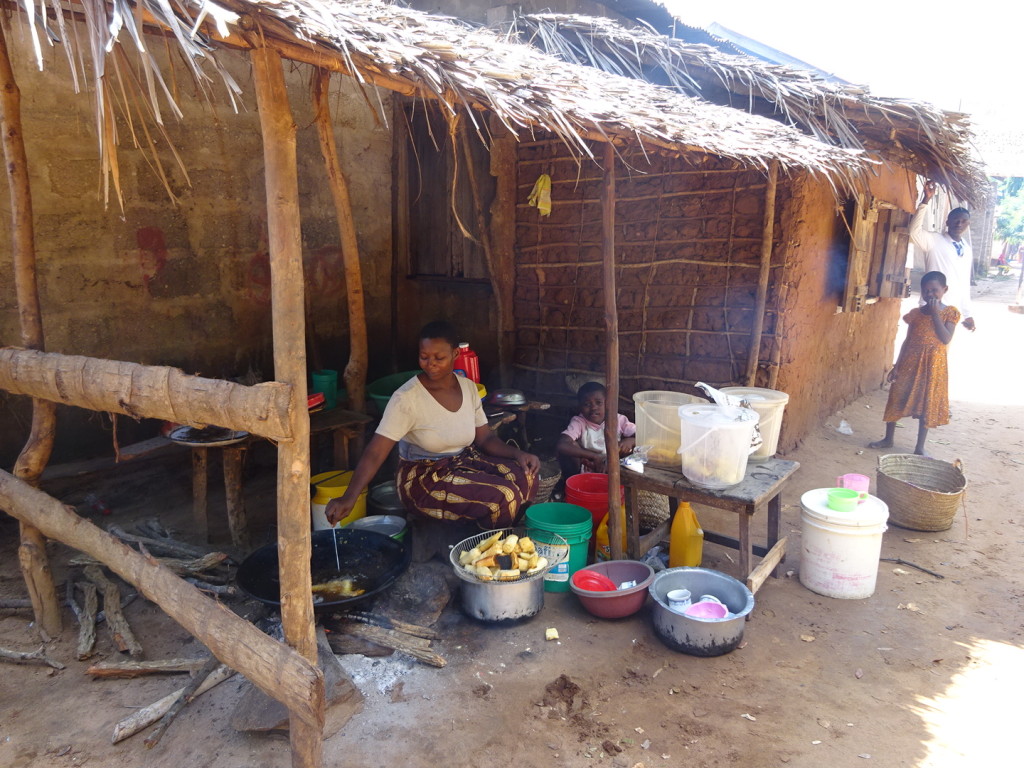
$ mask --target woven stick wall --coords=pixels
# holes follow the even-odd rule
[[[616,241],[622,396],[646,389],[682,389],[698,380],[723,386],[742,382],[750,337],[757,284],[764,211],[765,175],[724,159],[694,154],[672,157],[634,153],[624,155],[618,167]],[[600,169],[588,163],[579,166],[557,141],[524,142],[519,148],[515,302],[517,382],[540,395],[569,394],[565,376],[604,371],[604,307],[601,285]],[[781,265],[773,263],[759,360],[767,364],[772,356]],[[544,172],[552,177],[552,213],[545,218],[525,202],[537,177]]]

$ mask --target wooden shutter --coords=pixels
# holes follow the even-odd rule
[[[909,222],[912,215],[904,211],[896,209],[890,211],[889,230],[881,265],[881,278],[878,294],[880,298],[896,298],[901,299],[908,295],[909,282],[907,264],[909,245]]]
[[[878,207],[870,196],[862,194],[858,198],[851,230],[851,238],[846,283],[842,300],[842,310],[847,311],[863,311],[868,297],[872,247],[878,215]]]

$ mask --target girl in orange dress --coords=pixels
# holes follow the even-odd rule
[[[884,439],[868,444],[872,448],[892,448],[897,420],[905,416],[911,416],[920,420],[915,454],[924,455],[928,429],[949,423],[947,346],[951,340],[961,314],[955,307],[944,305],[941,300],[948,290],[945,274],[933,270],[925,274],[921,281],[921,298],[925,302],[922,307],[913,309],[903,319],[910,325],[895,366],[887,376],[891,386],[883,418],[887,425]]]

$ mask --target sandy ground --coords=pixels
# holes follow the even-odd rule
[[[864,446],[881,435],[885,391],[872,392],[833,416],[788,457],[803,464],[784,496],[783,528],[791,540],[783,577],[763,585],[740,649],[719,658],[697,658],[668,651],[654,635],[647,609],[627,620],[605,621],[589,617],[570,594],[549,594],[539,617],[511,629],[471,624],[451,606],[439,621],[444,637],[437,646],[449,663],[439,670],[397,655],[386,658],[340,657],[366,698],[363,711],[325,744],[325,765],[401,765],[410,768],[515,765],[519,768],[547,766],[785,766],[845,768],[874,765],[932,768],[1004,762],[1016,746],[1014,692],[1024,686],[1024,580],[1019,552],[1024,539],[1020,468],[1024,460],[1024,392],[1020,391],[1024,316],[1006,311],[1017,285],[1013,279],[989,279],[978,286],[977,333],[958,332],[951,348],[953,423],[930,434],[929,450],[941,460],[963,459],[970,484],[965,511],[945,533],[920,533],[893,527],[883,536],[882,557],[903,559],[945,575],[942,580],[909,567],[881,562],[874,596],[861,601],[820,597],[800,584],[800,493],[829,485],[843,472],[874,474],[878,453]],[[230,680],[188,708],[154,750],[144,748],[141,735],[115,746],[108,743],[114,722],[181,685],[182,677],[91,681],[74,657],[75,628],[69,613],[66,632],[47,651],[68,666],[58,673],[39,666],[4,664],[0,668],[0,765],[16,768],[51,766],[285,766],[291,763],[286,739],[239,735],[227,724],[242,682]],[[146,513],[185,524],[191,499],[183,467],[157,486],[152,477],[112,480],[106,491],[118,523]],[[126,610],[151,658],[201,654],[202,648],[149,603],[138,600]],[[15,554],[16,525],[0,520],[0,597],[24,597]],[[0,646],[23,650],[37,648],[28,612],[0,612]],[[732,551],[707,544],[705,565],[739,576]],[[897,448],[911,450],[917,425],[909,420],[897,433]],[[51,545],[56,577],[62,582],[68,549]],[[704,513],[704,527],[729,531],[729,520]],[[267,493],[251,482],[247,493],[252,507]],[[100,657],[118,656],[101,631]],[[544,642],[546,627],[558,627],[560,641]],[[854,429],[851,436],[835,430],[843,419]]]

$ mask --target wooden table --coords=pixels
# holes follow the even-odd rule
[[[223,472],[228,523],[232,541],[235,546],[244,549],[248,548],[250,541],[242,489],[242,472],[243,458],[252,438],[247,432],[243,437],[213,445],[190,444],[192,458],[193,510],[194,521],[204,540],[209,541],[208,498],[208,454],[210,450],[220,450],[222,455]]]
[[[634,471],[624,466],[621,471],[621,482],[627,489],[627,556],[636,560],[653,545],[668,537],[672,518],[641,538],[639,531],[639,516],[633,512],[637,507],[637,491],[650,491],[670,497],[672,514],[680,500],[738,513],[738,539],[704,529],[704,540],[739,550],[739,568],[749,587],[755,592],[770,572],[776,577],[777,566],[785,557],[785,539],[779,539],[781,495],[784,485],[799,467],[799,462],[770,458],[748,464],[745,478],[740,484],[721,490],[704,489],[693,485],[679,472],[643,464],[643,472]],[[750,520],[762,510],[767,510],[767,547],[753,545],[750,538]],[[755,573],[751,571],[752,557],[755,553],[763,558]]]
[[[354,462],[350,454],[350,447],[361,451],[366,424],[373,420],[366,414],[338,408],[318,412],[310,415],[310,431],[311,437],[327,432],[332,434],[332,449],[333,469],[348,469]]]

